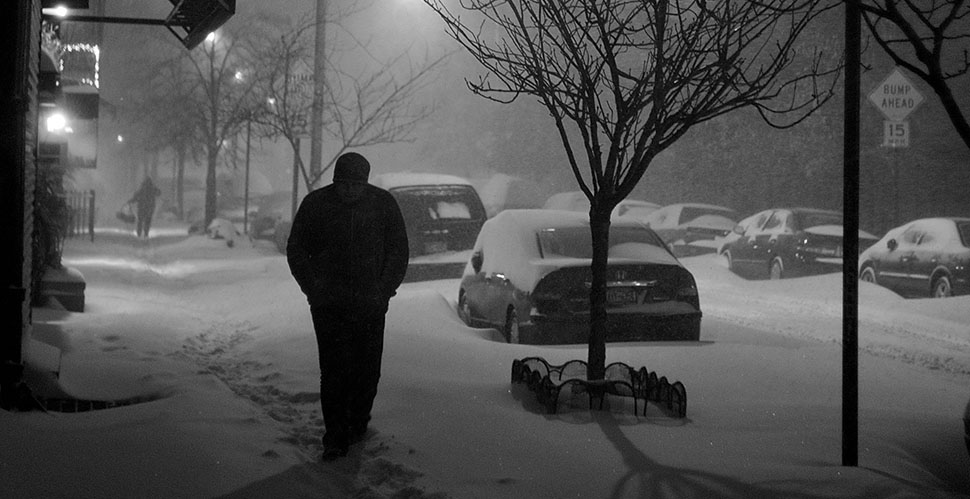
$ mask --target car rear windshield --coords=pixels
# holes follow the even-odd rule
[[[797,227],[801,229],[806,229],[814,227],[830,225],[835,225],[839,226],[843,225],[842,214],[832,213],[798,212],[795,212],[795,216],[797,221]]]
[[[592,259],[592,249],[591,234],[588,227],[569,227],[567,228],[547,228],[538,232],[538,237],[542,258],[556,258],[560,257]],[[610,231],[609,239],[611,248],[627,243],[639,243],[664,248],[664,243],[651,231],[645,228],[639,227],[613,226]]]
[[[958,222],[957,227],[960,237],[963,246],[970,248],[970,222]]]
[[[483,220],[485,216],[484,208],[473,187],[460,185],[448,186],[422,186],[398,188],[392,190],[405,218],[411,220]]]

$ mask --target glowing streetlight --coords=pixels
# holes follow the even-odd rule
[[[237,70],[234,75],[234,79],[238,82],[242,82],[244,79],[244,74],[241,70]]]
[[[64,6],[57,6],[55,7],[42,9],[42,13],[52,15],[58,17],[66,17],[68,13],[68,9]]]
[[[123,136],[119,134],[116,139],[117,141],[117,142],[121,143],[124,142],[124,138]]]
[[[67,126],[67,122],[66,118],[63,114],[59,113],[54,113],[47,118],[46,123],[47,131],[55,133],[62,131]]]
[[[213,43],[216,39],[216,33],[213,31],[208,34],[205,39],[206,42]]]

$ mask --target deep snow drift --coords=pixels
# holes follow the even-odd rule
[[[589,412],[585,397],[563,397],[558,415],[545,415],[528,391],[509,382],[512,359],[538,354],[555,363],[587,356],[584,346],[544,347],[504,344],[492,330],[465,328],[453,311],[458,280],[405,284],[392,301],[387,323],[383,376],[370,437],[341,462],[317,463],[322,423],[318,405],[318,367],[307,307],[281,256],[270,244],[228,246],[198,235],[169,245],[157,238],[146,245],[107,235],[95,242],[69,240],[64,261],[84,274],[88,284],[86,313],[77,314],[46,308],[35,309],[33,340],[29,349],[35,393],[98,399],[144,398],[152,401],[112,409],[78,413],[0,413],[0,490],[4,497],[440,497],[466,498],[815,497],[960,497],[970,492],[970,460],[963,442],[960,418],[970,392],[970,298],[907,300],[863,282],[860,300],[860,468],[841,467],[841,275],[772,282],[745,281],[730,273],[709,256],[683,260],[697,278],[704,315],[701,343],[610,343],[606,359],[649,368],[687,385],[688,418],[672,419],[650,406],[646,417],[633,415],[632,401],[611,397],[606,410]]]

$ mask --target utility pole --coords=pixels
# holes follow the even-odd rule
[[[858,367],[858,297],[859,285],[858,276],[860,155],[860,120],[861,12],[858,0],[845,2],[845,59],[846,77],[844,83],[844,117],[843,208],[844,214],[843,229],[843,291],[842,434],[842,465],[852,467],[858,466],[859,392]]]
[[[321,176],[322,152],[323,114],[323,99],[325,92],[325,64],[326,60],[325,45],[326,0],[317,0],[316,11],[316,25],[315,38],[313,96],[311,114],[311,144],[309,177],[313,185],[308,185],[308,191],[313,189]]]

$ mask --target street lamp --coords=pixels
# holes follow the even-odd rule
[[[67,119],[61,112],[55,112],[46,118],[46,127],[48,132],[57,133],[66,129],[67,123]]]

